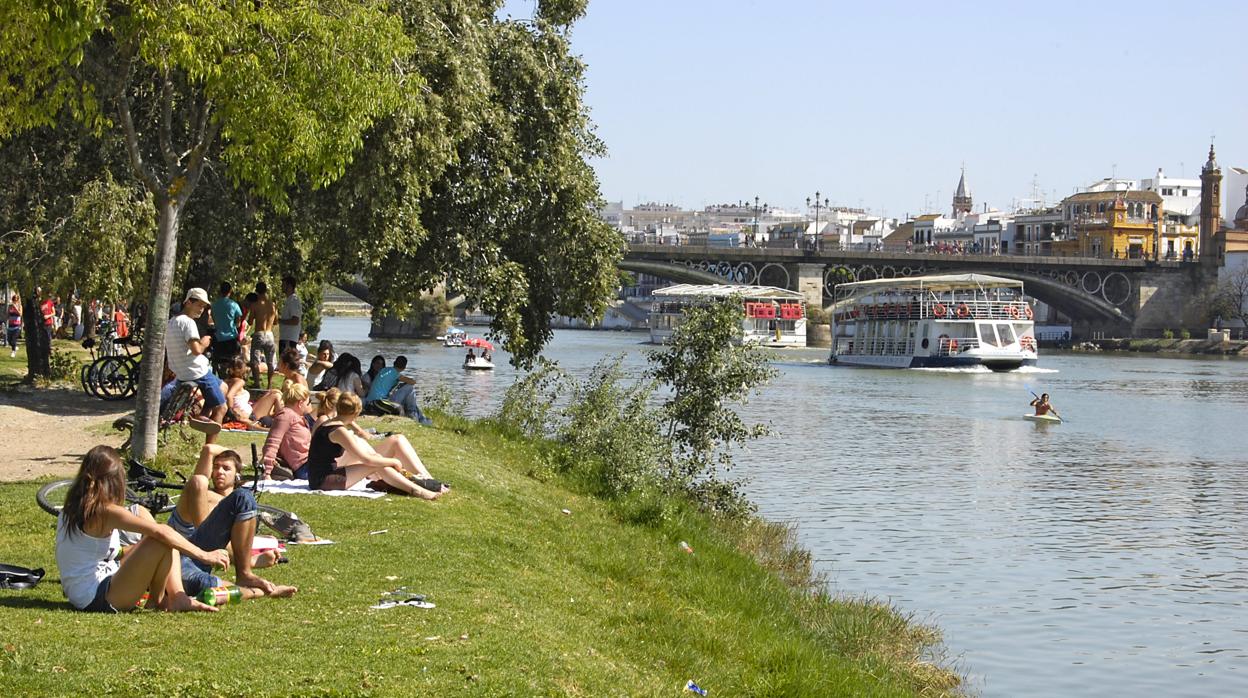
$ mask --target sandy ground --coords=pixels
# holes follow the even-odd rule
[[[100,433],[101,425],[106,428],[115,418],[131,412],[135,406],[133,400],[118,402],[105,402],[86,395],[82,391],[63,388],[36,389],[21,388],[13,391],[0,392],[0,435],[4,435],[0,460],[0,481],[18,481],[50,476],[73,476],[86,450],[102,442],[118,447],[124,438],[121,432]]]

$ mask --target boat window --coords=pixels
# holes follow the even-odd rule
[[[1015,334],[1011,325],[1007,323],[997,324],[997,331],[1001,342],[999,346],[1007,346],[1016,342]]]
[[[977,328],[981,345],[988,346],[1000,346],[997,340],[996,334],[991,324],[979,324]]]

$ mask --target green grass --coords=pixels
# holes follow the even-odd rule
[[[0,391],[14,389],[25,380],[27,373],[27,352],[25,338],[19,341],[16,356],[11,358],[7,343],[0,350]],[[55,348],[78,358],[84,363],[90,361],[90,352],[82,347],[80,342],[62,339],[57,339],[52,341]],[[78,386],[78,378],[76,374],[71,380],[62,382],[66,385]]]
[[[453,493],[434,503],[394,497],[372,499],[266,495],[262,500],[297,512],[335,546],[290,547],[290,563],[261,574],[301,589],[292,600],[255,600],[214,615],[141,612],[117,617],[73,612],[59,590],[53,550],[54,519],[36,507],[36,483],[0,484],[0,524],[5,562],[49,569],[46,581],[32,591],[0,591],[0,695],[92,694],[213,695],[449,695],[522,696],[677,695],[689,678],[718,696],[938,695],[955,689],[957,678],[918,659],[938,638],[879,604],[831,599],[806,592],[809,557],[792,548],[791,532],[765,523],[719,523],[681,507],[655,524],[623,523],[622,507],[574,493],[556,480],[541,483],[526,473],[542,471],[535,446],[505,438],[488,427],[441,419],[456,428],[419,428],[404,420],[388,419],[384,427],[406,431],[435,476],[453,483]],[[426,594],[438,608],[370,611],[380,593],[402,584]],[[193,444],[174,436],[163,457],[189,467]],[[222,440],[242,445],[249,437],[229,434]],[[694,546],[692,556],[678,549],[680,539]]]

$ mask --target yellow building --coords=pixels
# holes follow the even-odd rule
[[[1159,222],[1164,215],[1162,196],[1154,192],[1133,190],[1087,192],[1073,195],[1062,202],[1063,218],[1072,232],[1068,239],[1052,242],[1052,253],[1061,256],[1144,259],[1154,259],[1154,249],[1161,231]],[[1195,241],[1194,230],[1190,238]],[[1178,249],[1185,249],[1181,243]]]

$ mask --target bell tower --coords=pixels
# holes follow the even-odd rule
[[[1198,253],[1202,262],[1216,263],[1217,257],[1214,240],[1220,226],[1222,172],[1216,161],[1213,144],[1211,143],[1208,159],[1202,169],[1201,178],[1201,203],[1199,227],[1199,246]]]
[[[965,181],[965,168],[963,167],[958,185],[953,198],[953,217],[956,219],[971,212],[973,208],[973,201]]]

